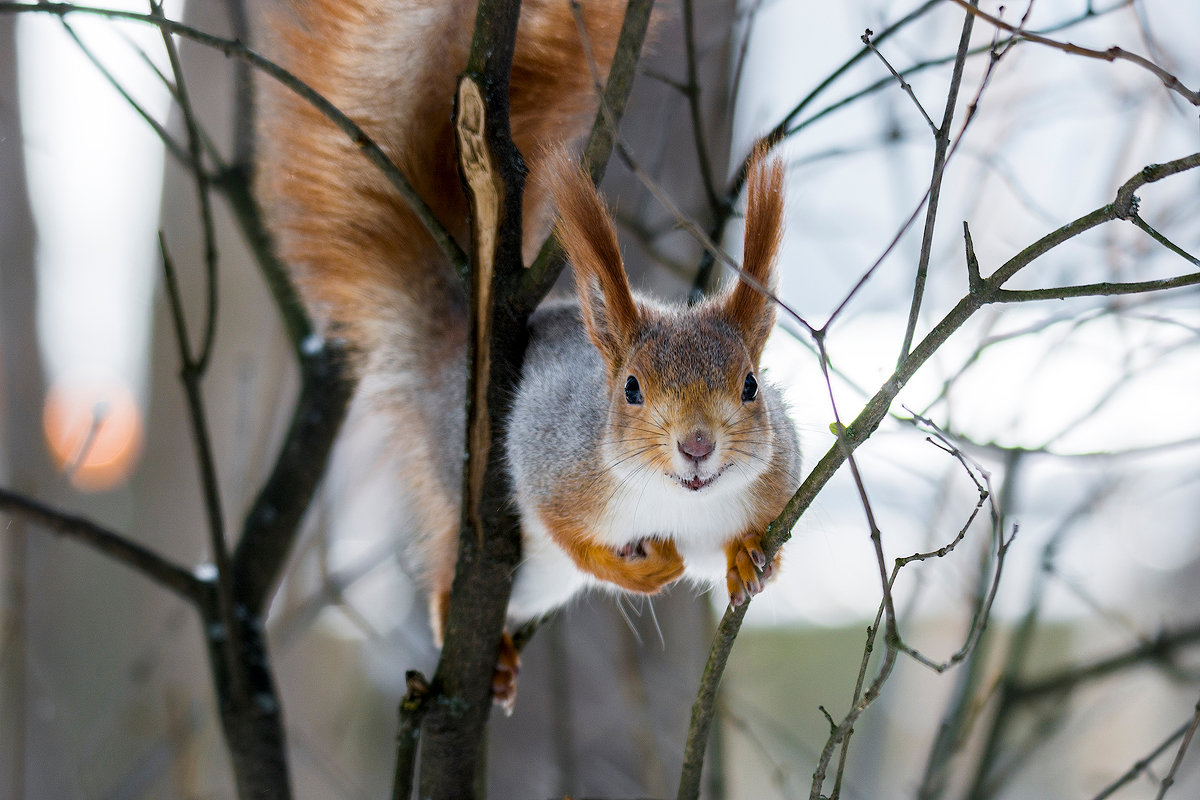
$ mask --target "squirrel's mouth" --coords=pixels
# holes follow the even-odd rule
[[[682,487],[691,491],[698,491],[710,485],[722,474],[723,469],[711,475],[704,477],[697,474],[689,477],[685,476],[671,475]]]

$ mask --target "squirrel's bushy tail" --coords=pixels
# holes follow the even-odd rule
[[[264,82],[259,187],[282,258],[291,266],[310,310],[363,353],[376,352],[402,329],[417,337],[446,333],[447,314],[454,325],[461,312],[460,290],[434,243],[404,202],[350,140],[304,100],[273,82]],[[299,0],[274,20],[272,53],[292,72],[356,121],[400,168],[442,223],[465,247],[468,235],[466,203],[459,185],[451,120],[455,83],[464,66],[474,25],[475,3],[459,0]],[[549,146],[579,139],[596,112],[595,90],[575,19],[567,0],[527,0],[523,6],[511,80],[511,122],[514,138],[534,175],[542,170],[541,153]],[[610,62],[624,12],[624,2],[583,3],[587,37],[601,70]],[[529,180],[525,205],[527,242],[539,238],[548,220],[542,181]]]

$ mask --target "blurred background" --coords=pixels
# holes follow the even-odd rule
[[[985,306],[914,378],[857,459],[888,560],[959,542],[951,552],[903,567],[892,590],[904,643],[950,668],[940,673],[904,655],[855,728],[839,787],[842,798],[1097,797],[1128,776],[1113,797],[1156,797],[1200,697],[1200,304],[1195,289]],[[166,56],[156,29],[88,17],[0,13],[0,485],[105,525],[191,569],[210,561],[197,472],[159,275],[160,228],[178,266],[194,338],[206,315],[203,239],[193,183],[112,80],[178,138],[183,124],[164,79]],[[740,218],[720,223],[732,178],[757,137],[785,121],[789,195],[781,297],[806,324],[823,329],[832,376],[828,385],[804,325],[785,314],[768,350],[768,377],[785,388],[803,438],[805,474],[834,443],[830,423],[851,420],[896,367],[909,316],[935,141],[929,123],[875,53],[860,55],[867,27],[935,125],[941,122],[964,13],[951,2],[666,2],[621,131],[634,158],[702,230],[720,230],[730,253],[740,253]],[[198,620],[186,604],[89,549],[0,514],[0,798],[234,797]],[[946,169],[916,342],[968,291],[962,225],[966,220],[984,276],[1039,237],[1105,204],[1142,167],[1200,151],[1198,111],[1146,70],[1019,42],[989,67],[995,28],[977,20],[950,133],[974,114]],[[387,530],[390,497],[354,495],[357,454],[379,435],[353,416],[340,450],[273,604],[268,634],[286,721],[296,797],[377,798],[390,792],[396,713],[406,668],[433,669],[426,614]],[[680,588],[651,602],[591,595],[547,622],[527,647],[516,714],[491,726],[489,778],[493,798],[674,796],[690,707],[724,597]],[[794,529],[780,577],[753,604],[726,675],[704,791],[708,798],[806,797],[831,725],[848,711],[883,592],[862,499],[844,469]],[[218,201],[219,301],[213,356],[203,383],[226,517],[236,524],[269,471],[297,389],[296,369],[270,296],[226,206]],[[1195,170],[1141,189],[1141,218],[1193,257],[1193,264],[1125,221],[1105,224],[1034,261],[1007,288],[1141,281],[1194,273],[1200,248],[1200,175]],[[1101,3],[1055,0],[1005,9],[1005,21],[1089,48],[1119,47],[1147,56],[1192,88],[1200,85],[1200,15],[1173,0]],[[615,203],[634,285],[667,298],[688,296],[702,249],[616,157],[603,187]],[[219,52],[181,42],[184,69],[203,132],[232,158],[236,148],[233,66]],[[200,0],[164,8],[204,30],[231,36],[230,4]],[[1200,753],[1186,752],[1168,797],[1200,795]],[[972,618],[996,579],[998,545],[1012,534],[983,635],[973,637]],[[960,456],[929,443],[931,419]],[[696,93],[689,94],[688,31],[694,42]],[[880,638],[865,671],[871,681],[884,648]]]

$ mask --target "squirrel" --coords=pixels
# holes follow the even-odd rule
[[[560,217],[555,230],[574,272],[578,299],[546,301],[529,319],[529,342],[503,442],[522,529],[522,554],[508,610],[509,627],[550,613],[588,586],[610,586],[651,595],[684,576],[709,585],[724,580],[733,605],[761,591],[779,563],[764,556],[760,537],[798,485],[799,441],[776,390],[760,374],[759,361],[775,319],[774,302],[759,290],[774,288],[783,211],[782,164],[759,153],[749,171],[743,270],[758,286],[739,280],[721,294],[690,307],[665,305],[630,291],[611,215],[590,179],[562,153],[583,138],[598,104],[578,22],[567,0],[524,0],[511,73],[511,130],[530,172],[522,204],[526,261],[540,245],[556,206]],[[416,216],[352,142],[308,103],[283,88],[263,86],[257,185],[269,228],[311,315],[326,333],[348,341],[367,413],[385,421],[397,491],[403,493],[413,528],[407,550],[429,602],[435,644],[440,644],[456,559],[465,430],[467,308],[464,287]],[[273,23],[277,61],[356,121],[400,168],[450,233],[463,243],[469,239],[467,203],[457,173],[452,121],[455,81],[466,62],[476,5],[465,0],[298,0]],[[592,57],[603,79],[614,54],[625,3],[606,0],[579,4]],[[519,659],[506,632],[493,686],[496,699],[511,708]]]

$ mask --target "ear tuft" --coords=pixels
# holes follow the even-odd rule
[[[759,286],[753,286],[740,276],[725,298],[724,310],[731,323],[742,333],[753,360],[756,364],[775,321],[775,302],[761,292],[760,288],[774,293],[777,283],[775,261],[783,231],[783,186],[784,170],[781,158],[769,156],[769,145],[761,141],[751,156],[747,180],[747,203],[742,271]]]
[[[639,325],[639,314],[629,286],[619,248],[616,231],[610,213],[589,177],[561,151],[548,153],[546,174],[552,176],[550,189],[558,209],[559,217],[555,232],[572,265],[585,328],[610,368],[615,369],[622,363],[635,338]]]

